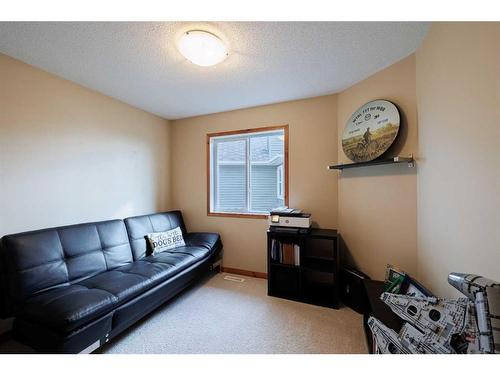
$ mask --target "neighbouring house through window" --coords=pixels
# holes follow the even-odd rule
[[[252,215],[257,216],[268,215],[273,208],[287,205],[288,137],[288,126],[271,127],[211,134],[207,134],[208,153],[208,215]]]

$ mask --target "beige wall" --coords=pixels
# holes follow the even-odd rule
[[[339,160],[348,161],[342,151],[340,140],[343,128],[350,115],[360,106],[369,100],[383,98],[393,101],[400,107],[402,115],[402,128],[399,140],[389,152],[394,155],[416,153],[418,147],[417,134],[415,80],[415,56],[411,55],[401,61],[344,91],[340,94],[185,119],[172,122],[172,157],[175,162],[172,167],[172,201],[174,206],[183,210],[189,229],[218,231],[222,234],[225,245],[224,266],[266,273],[265,242],[266,220],[251,219],[208,217],[206,213],[206,153],[205,138],[207,133],[280,124],[290,124],[290,205],[312,212],[318,226],[339,229],[347,245],[347,259],[372,277],[383,279],[386,263],[394,263],[416,276],[417,270],[416,219],[416,169],[410,169],[406,165],[373,167],[346,171],[339,177],[338,172],[326,171],[326,166]]]
[[[449,24],[433,24],[423,44],[417,52],[417,95],[418,99],[420,156],[418,178],[418,261],[419,277],[438,295],[450,295],[457,294],[447,283],[447,273],[454,271],[480,274],[500,281],[500,61],[500,23],[453,23]]]
[[[169,122],[0,54],[0,234],[83,221],[100,220],[173,208],[182,209],[189,229],[221,232],[225,245],[224,266],[260,272],[266,272],[265,245],[266,220],[213,217],[206,216],[206,133],[284,124],[290,125],[290,205],[312,212],[317,226],[339,229],[346,243],[349,261],[374,278],[382,279],[386,263],[396,264],[416,276],[438,294],[454,294],[445,281],[450,271],[476,272],[500,280],[500,237],[498,229],[500,206],[499,107],[500,49],[494,48],[500,38],[499,24],[434,24],[416,56],[412,55],[338,94],[174,121]],[[403,114],[401,135],[389,155],[414,153],[417,158],[417,168],[409,169],[405,165],[362,168],[339,173],[325,170],[327,165],[339,161],[348,162],[341,148],[341,134],[349,115],[365,102],[380,98],[388,99],[397,104]],[[417,133],[417,98],[419,124]]]
[[[347,170],[343,171],[338,180],[338,219],[339,229],[346,246],[345,258],[373,278],[383,279],[386,263],[397,265],[411,274],[416,275],[417,267],[416,222],[416,168],[409,168],[405,165],[388,165]],[[417,122],[415,90],[415,55],[410,56],[379,72],[365,80],[338,94],[338,159],[343,162],[350,162],[343,152],[341,144],[342,133],[346,123],[353,112],[368,101],[376,99],[386,99],[396,104],[401,111],[402,125],[398,139],[388,152],[389,156],[416,154],[418,148],[417,133]]]
[[[118,218],[161,210],[169,207],[169,125],[167,121],[47,73],[4,55],[0,56],[0,235],[21,231],[80,222]]]
[[[223,266],[259,272],[266,272],[266,240],[267,220],[259,219],[208,217],[206,213],[206,133],[285,124],[289,124],[289,205],[313,213],[313,220],[320,226],[326,228],[337,228],[337,174],[327,170],[326,166],[337,161],[336,95],[309,99],[185,119],[172,122],[172,193],[173,205],[183,210],[189,230],[217,231],[221,233],[225,250]]]

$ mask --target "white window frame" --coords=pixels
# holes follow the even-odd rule
[[[284,199],[284,165],[279,165],[276,170],[277,174],[276,179],[277,177],[277,185],[276,183],[277,191],[277,199]]]
[[[250,210],[251,202],[251,170],[250,166],[251,144],[250,139],[259,136],[266,136],[278,134],[283,136],[284,144],[284,157],[283,164],[276,169],[283,169],[282,178],[284,180],[282,196],[277,199],[284,199],[286,206],[288,202],[288,125],[270,127],[220,133],[207,134],[207,215],[212,216],[236,216],[266,218],[270,212],[264,211]],[[216,161],[217,147],[221,142],[243,140],[245,141],[245,161],[244,161],[246,177],[246,206],[244,211],[235,212],[219,211],[215,211],[215,203],[218,197],[218,178]]]

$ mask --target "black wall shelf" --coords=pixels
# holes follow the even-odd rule
[[[378,165],[407,163],[409,167],[414,167],[414,159],[412,153],[408,157],[398,156],[390,158],[386,158],[376,159],[372,161],[343,164],[333,165],[328,166],[328,170],[340,170],[360,167],[364,167]]]

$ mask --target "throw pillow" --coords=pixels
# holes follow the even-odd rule
[[[163,232],[150,233],[146,235],[151,246],[152,252],[153,255],[178,247],[185,246],[185,244],[180,226],[171,230]]]

